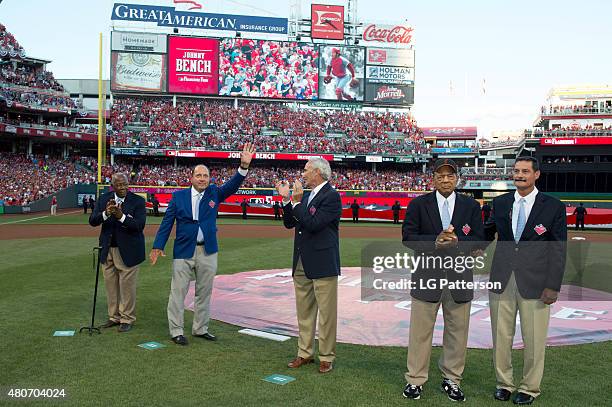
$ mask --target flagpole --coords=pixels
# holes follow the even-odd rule
[[[97,182],[99,186],[102,181],[102,171],[103,155],[104,153],[102,147],[103,142],[102,138],[104,135],[104,122],[103,124],[104,116],[104,106],[103,93],[102,70],[102,33],[99,34],[99,67],[98,90],[99,95],[98,96],[98,151]]]

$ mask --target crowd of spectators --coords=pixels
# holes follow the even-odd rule
[[[11,33],[7,31],[6,27],[2,24],[0,24],[0,56],[9,55],[13,57],[18,56],[22,57],[25,53],[23,48]]]
[[[4,205],[25,205],[53,194],[60,190],[76,184],[88,184],[95,183],[95,159],[77,156],[66,159],[49,157],[38,155],[26,156],[28,155],[3,152],[0,156],[0,199],[4,200]]]
[[[598,106],[590,105],[551,105],[547,106],[541,106],[541,114],[559,115],[574,114],[589,114],[608,113],[612,113],[612,105],[609,105],[602,108]]]
[[[42,89],[53,90],[63,92],[64,88],[60,83],[56,81],[51,71],[46,71],[40,67],[21,64],[16,67],[12,64],[4,64],[0,70],[0,82],[29,87]]]
[[[417,171],[382,170],[375,172],[364,169],[338,167],[332,169],[332,178],[329,182],[338,189],[353,190],[395,190],[399,191],[408,190],[430,190],[432,186],[432,175],[430,171],[424,173]],[[120,171],[127,174],[132,185],[165,186],[186,186],[190,185],[192,166],[174,166],[170,164],[142,165],[129,165],[117,163],[113,166],[103,167],[103,176],[109,179],[113,172]],[[248,188],[274,188],[276,181],[284,179],[292,182],[301,177],[304,168],[298,164],[289,166],[264,165],[254,166],[241,186]],[[236,172],[236,165],[210,165],[211,182],[223,183],[230,179]]]
[[[4,88],[0,88],[0,100],[3,100],[9,107],[14,103],[19,103],[32,108],[50,108],[48,107],[59,109],[76,109],[77,105],[75,101],[67,95],[63,96],[33,89],[28,90]]]
[[[224,39],[221,44],[219,86],[221,95],[278,98],[302,100],[307,99],[316,99],[318,94],[318,54],[317,47],[310,44],[294,42],[279,42],[236,38],[238,39]]]
[[[126,98],[115,100],[111,113],[111,123],[114,131],[110,133],[112,146],[189,149],[200,146],[216,150],[231,150],[246,137],[250,137],[259,151],[337,153],[345,152],[362,154],[375,153],[399,154],[428,152],[429,147],[412,118],[407,114],[329,110],[298,109],[282,104],[274,103],[244,102],[236,107],[227,101],[204,100],[198,101],[180,101],[175,107],[170,100],[142,100]],[[143,131],[126,130],[126,124],[136,124],[146,127]],[[390,133],[401,134],[402,138],[389,138]],[[340,137],[327,137],[336,134]]]
[[[582,127],[578,126],[568,126],[551,129],[540,129],[526,130],[524,134],[528,137],[582,137],[605,136],[612,136],[612,126],[602,127],[597,127],[590,125]]]

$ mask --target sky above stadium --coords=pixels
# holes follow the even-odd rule
[[[612,2],[605,0],[568,1],[564,0],[512,1],[471,0],[407,1],[358,0],[358,19],[363,22],[392,23],[401,22],[414,26],[416,66],[414,114],[420,126],[458,126],[477,125],[481,137],[495,130],[516,130],[530,127],[550,88],[558,85],[601,84],[612,83],[611,25]],[[0,0],[0,20],[24,47],[28,55],[53,61],[48,67],[58,79],[98,78],[98,36],[101,31],[104,37],[104,78],[108,80],[112,0],[80,1]],[[290,2],[274,0],[243,1],[225,0],[201,0],[202,11],[275,17],[288,17]],[[173,6],[173,0],[129,0],[124,3],[151,4]],[[308,18],[310,1],[302,1],[302,18]],[[346,5],[346,1],[316,1],[321,3]]]

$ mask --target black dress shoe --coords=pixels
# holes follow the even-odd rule
[[[99,327],[102,328],[108,328],[113,327],[121,324],[119,323],[121,322],[111,320],[109,319],[104,324]]]
[[[519,405],[527,405],[532,404],[535,398],[532,396],[525,393],[519,392],[518,392],[514,398],[512,403]]]
[[[127,323],[121,323],[118,329],[118,332],[122,332],[122,333],[130,331],[132,329],[132,325]]]
[[[510,399],[511,393],[509,390],[500,388],[495,390],[494,397],[495,399],[501,401],[507,401]]]
[[[175,344],[179,345],[184,346],[188,345],[188,342],[186,338],[182,335],[177,335],[179,336],[172,337],[171,339]]]
[[[200,334],[194,334],[193,336],[198,338],[202,338],[206,340],[213,341],[217,341],[217,337],[207,332],[208,333]]]

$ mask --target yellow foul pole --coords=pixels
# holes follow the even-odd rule
[[[105,111],[104,107],[105,102],[103,93],[102,70],[102,32],[99,35],[99,67],[98,90],[99,95],[98,104],[98,152],[97,181],[99,186],[102,182],[102,167],[104,160],[105,151],[103,151],[103,137],[105,136],[104,127],[104,117]]]

